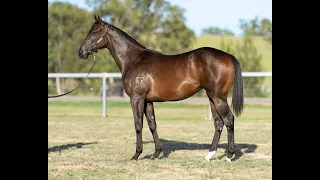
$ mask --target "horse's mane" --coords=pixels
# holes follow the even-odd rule
[[[105,22],[109,27],[110,28],[113,30],[114,30],[120,35],[126,38],[126,41],[127,39],[130,43],[140,46],[142,48],[148,49],[146,47],[142,45],[133,38],[130,36],[125,32],[115,26],[111,24],[109,24]]]

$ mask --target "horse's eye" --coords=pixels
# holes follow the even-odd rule
[[[96,32],[94,32],[91,34],[96,35]]]

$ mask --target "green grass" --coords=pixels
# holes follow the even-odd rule
[[[154,153],[154,145],[152,137],[145,119],[143,131],[143,152],[137,161],[129,160],[135,151],[135,133],[132,112],[129,102],[108,101],[107,108],[108,118],[101,118],[101,102],[59,102],[49,101],[48,106],[48,161],[49,179],[149,179],[257,179],[272,179],[271,113],[272,109],[271,105],[256,105],[246,104],[243,115],[235,120],[236,160],[230,164],[225,161],[224,153],[227,141],[227,132],[224,128],[216,154],[209,164],[204,159],[212,140],[214,130],[213,121],[204,119],[208,112],[208,106],[204,104],[170,103],[155,103],[155,110],[158,128],[158,133],[164,150],[160,155],[160,159],[153,160],[148,157]]]

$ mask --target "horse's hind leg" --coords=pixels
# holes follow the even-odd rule
[[[234,117],[229,106],[227,102],[227,96],[221,95],[217,95],[220,93],[211,93],[207,92],[208,96],[211,98],[214,105],[217,113],[220,117],[227,128],[228,134],[228,142],[227,155],[226,160],[231,163],[231,159],[234,153],[235,153],[234,134]]]
[[[213,100],[213,102],[218,113],[227,128],[228,134],[228,145],[226,161],[231,162],[231,159],[234,153],[235,153],[234,134],[234,117],[231,111],[227,102],[227,97],[214,97]]]
[[[213,157],[216,152],[218,143],[220,139],[221,134],[223,129],[223,126],[224,124],[222,120],[218,114],[212,101],[209,96],[209,98],[211,110],[213,117],[214,121],[215,131],[214,136],[212,141],[211,146],[207,155],[205,158],[208,162]]]
[[[159,155],[161,151],[161,144],[159,140],[157,130],[156,131],[157,126],[155,118],[154,109],[153,103],[151,102],[146,102],[145,105],[145,113],[148,123],[148,125],[153,137],[155,145],[155,149],[154,158],[157,158]]]

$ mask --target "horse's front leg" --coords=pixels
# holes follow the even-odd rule
[[[130,100],[133,112],[135,128],[136,132],[136,150],[135,155],[130,159],[134,160],[138,160],[139,155],[142,153],[142,134],[143,122],[144,104],[145,100],[145,96],[136,94],[132,95],[134,96],[131,96]]]
[[[161,143],[160,143],[157,131],[157,126],[155,116],[153,103],[151,102],[146,102],[145,105],[145,113],[148,123],[148,125],[153,137],[155,145],[155,149],[154,158],[158,158],[159,155],[161,151]]]

